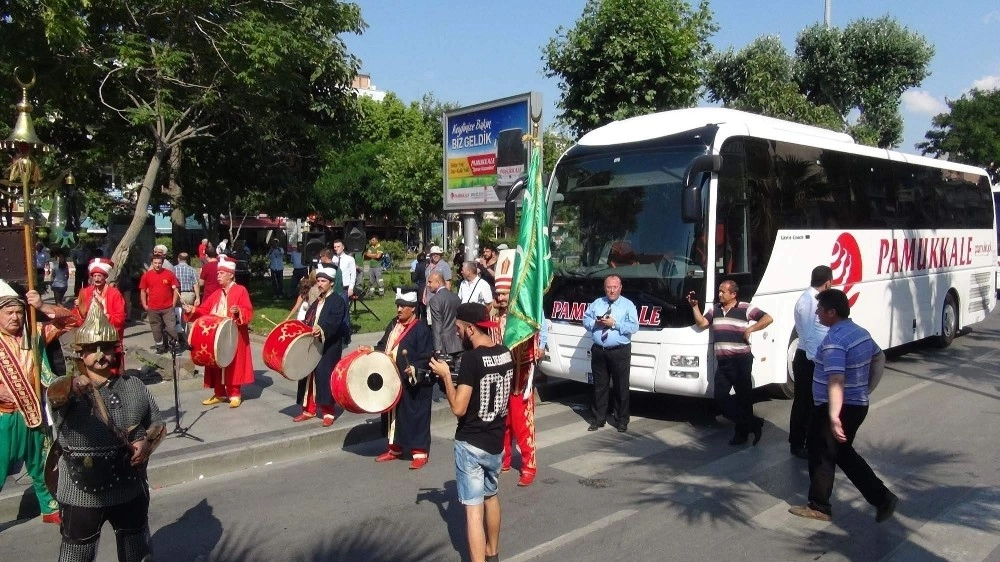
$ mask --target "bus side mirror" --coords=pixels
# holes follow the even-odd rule
[[[525,189],[528,178],[526,174],[521,176],[510,186],[508,191],[504,195],[503,199],[505,203],[504,205],[505,223],[506,228],[512,229],[516,226],[515,222],[516,210],[516,199],[521,193]],[[499,195],[499,189],[497,189]]]
[[[720,171],[722,166],[722,156],[711,154],[705,154],[695,158],[685,171],[682,191],[681,206],[682,220],[686,223],[696,223],[702,221],[702,199],[700,178],[703,173],[711,173]]]

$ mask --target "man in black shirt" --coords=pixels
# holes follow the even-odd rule
[[[448,365],[433,358],[429,366],[442,381],[452,411],[459,418],[455,438],[456,478],[459,500],[465,506],[470,560],[474,562],[487,562],[498,560],[498,545],[500,530],[500,505],[498,495],[498,483],[503,453],[503,438],[514,371],[514,363],[509,349],[493,341],[488,329],[496,327],[496,322],[491,321],[486,307],[477,303],[466,303],[458,306],[456,317],[456,330],[466,350],[463,355],[456,387],[451,384]]]

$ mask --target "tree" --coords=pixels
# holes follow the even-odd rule
[[[838,130],[842,128],[842,120],[838,112],[830,105],[813,103],[800,91],[795,79],[796,60],[790,57],[776,36],[764,36],[758,38],[742,50],[736,52],[730,49],[713,57],[713,61],[706,78],[709,101],[724,101],[728,107],[792,121]]]
[[[902,139],[902,120],[899,110],[901,94],[909,88],[918,86],[927,75],[933,48],[922,36],[905,28],[888,16],[880,18],[855,20],[842,30],[817,24],[807,28],[798,35],[794,57],[789,55],[776,37],[760,37],[739,52],[729,50],[713,57],[707,83],[709,99],[723,102],[730,107],[850,133],[860,142],[883,147],[896,146]],[[857,111],[859,117],[852,124],[848,116]]]
[[[989,173],[994,185],[1000,180],[1000,90],[983,90],[975,89],[956,100],[947,101],[949,112],[936,115],[932,121],[933,129],[928,131],[924,137],[928,140],[917,144],[923,155],[931,155],[938,158],[946,157],[950,160],[985,168]]]
[[[560,120],[578,137],[599,126],[614,120],[665,110],[692,106],[698,100],[707,56],[712,52],[708,39],[717,30],[706,0],[701,0],[696,10],[683,0],[589,0],[573,29],[558,28],[555,35],[543,49],[544,72],[547,77],[557,77],[562,93],[558,106],[561,111]]]
[[[66,118],[67,130],[78,130],[110,160],[109,145],[122,148],[118,155],[142,155],[123,166],[144,161],[142,177],[134,196],[133,219],[113,255],[117,264],[125,263],[129,249],[145,221],[147,204],[170,178],[165,166],[173,154],[180,179],[171,184],[173,200],[184,202],[190,189],[205,188],[205,200],[230,204],[235,193],[287,193],[277,178],[287,178],[314,147],[352,121],[353,95],[350,86],[359,64],[347,51],[340,34],[364,30],[359,8],[354,3],[256,0],[235,3],[211,0],[63,3],[15,0],[11,15],[2,19],[5,35],[20,38],[34,33],[26,48],[4,38],[2,55],[8,65],[20,60],[73,81],[58,90],[45,113]],[[188,172],[205,184],[183,181]],[[199,143],[212,136],[217,142]],[[225,183],[225,191],[214,190]]]
[[[428,94],[419,102],[405,104],[390,92],[382,102],[363,97],[356,100],[362,117],[357,126],[356,141],[346,146],[329,150],[315,187],[314,205],[333,218],[373,216],[385,216],[401,222],[413,223],[442,209],[442,164],[443,156],[441,114],[453,105],[438,102]]]
[[[553,171],[556,163],[562,155],[573,143],[573,141],[550,126],[543,132],[542,155],[543,178],[548,178]]]

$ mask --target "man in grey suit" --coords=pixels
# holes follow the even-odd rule
[[[433,335],[434,349],[455,356],[463,350],[462,342],[457,333],[455,326],[456,313],[461,300],[458,296],[447,289],[443,275],[438,271],[432,271],[426,281],[430,297],[427,304],[428,310],[428,321]]]

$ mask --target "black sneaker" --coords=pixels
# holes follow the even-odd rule
[[[884,503],[880,506],[877,509],[875,520],[880,523],[888,519],[893,515],[898,502],[898,497],[891,492],[887,492],[887,497]]]

